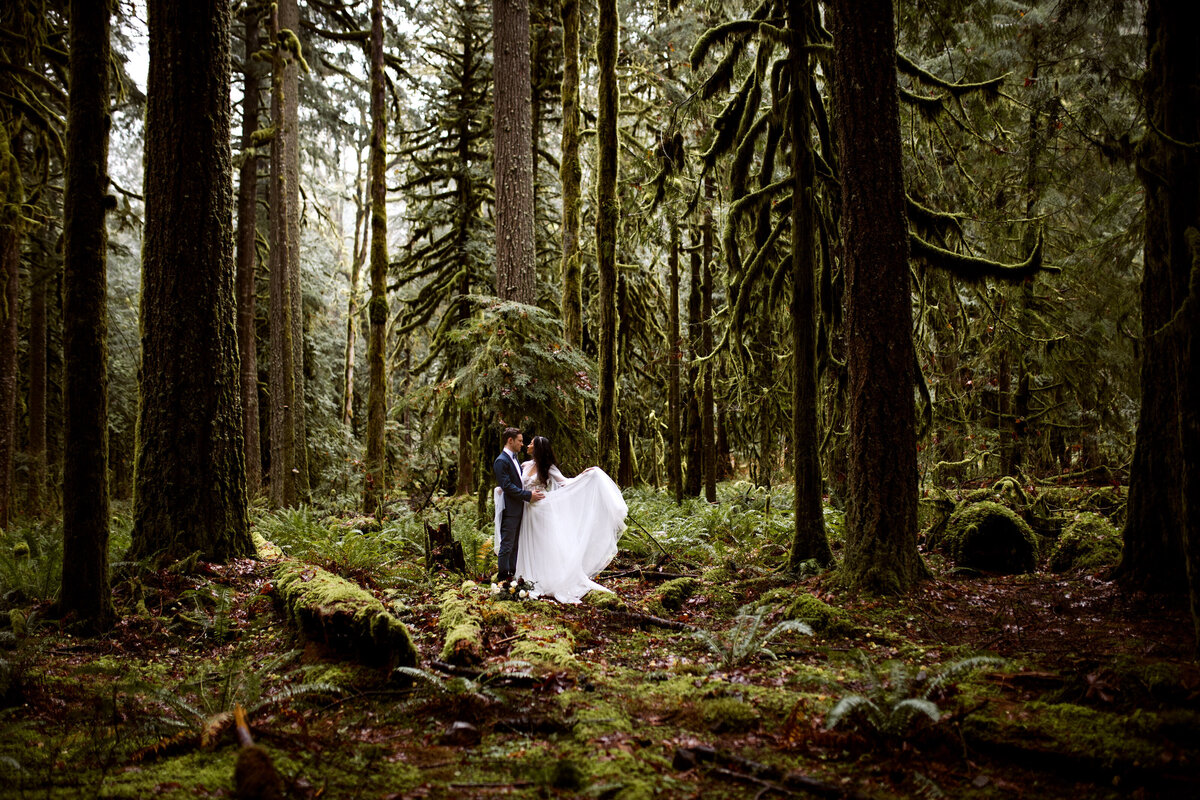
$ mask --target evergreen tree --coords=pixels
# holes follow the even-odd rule
[[[371,120],[370,175],[371,238],[369,267],[371,292],[368,308],[369,323],[368,354],[369,385],[366,460],[368,473],[364,501],[366,513],[379,515],[383,512],[386,452],[385,423],[387,403],[386,330],[388,311],[386,276],[388,263],[387,240],[386,175],[386,120],[382,0],[373,0],[371,12],[370,69]]]
[[[145,184],[146,214],[141,307],[142,355],[132,557],[182,558],[198,551],[206,559],[221,560],[253,552],[248,527],[234,293],[229,87],[231,22],[228,2],[203,0],[188,4],[152,0],[148,4],[150,52],[145,133]]]
[[[532,303],[535,295],[534,209],[533,188],[530,41],[528,0],[497,0],[493,5],[493,26],[495,222],[496,260],[496,293],[500,298],[525,303]]]

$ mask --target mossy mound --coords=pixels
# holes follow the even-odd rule
[[[706,725],[715,733],[730,732],[739,733],[753,730],[758,727],[760,716],[758,712],[750,703],[735,697],[717,697],[703,700],[701,704],[701,716]]]
[[[601,609],[615,611],[624,611],[628,609],[628,604],[621,596],[612,592],[605,592],[597,590],[593,590],[583,597],[583,602],[587,605]]]
[[[1092,570],[1116,564],[1120,559],[1122,547],[1121,536],[1111,522],[1098,514],[1090,512],[1082,512],[1073,519],[1056,541],[1050,554],[1049,567],[1051,571],[1059,573],[1083,569]]]
[[[445,639],[440,657],[447,662],[462,665],[476,665],[482,662],[483,655],[481,615],[474,605],[459,594],[458,590],[452,589],[442,593],[438,625],[445,633]]]
[[[1037,539],[1029,525],[1011,510],[995,502],[985,501],[962,506],[952,515],[938,545],[948,553],[958,566],[996,573],[1009,574],[1031,572],[1036,566],[1038,555]]]
[[[696,578],[684,577],[668,581],[659,586],[652,594],[648,600],[650,608],[656,613],[667,615],[678,613],[682,608],[684,604],[696,591],[700,584]]]
[[[783,615],[785,619],[804,621],[817,633],[836,636],[850,634],[857,629],[847,613],[843,610],[828,604],[810,594],[802,592],[786,607]]]
[[[555,625],[545,625],[537,628],[530,628],[523,631],[520,640],[514,643],[509,652],[509,659],[529,662],[543,667],[568,668],[578,666],[574,655],[575,645],[575,638],[569,630]]]

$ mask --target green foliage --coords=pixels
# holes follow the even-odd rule
[[[263,536],[289,554],[303,561],[321,564],[340,574],[358,576],[378,580],[393,565],[402,560],[420,560],[424,552],[424,535],[419,519],[410,514],[396,520],[390,520],[377,531],[366,532],[360,528],[346,527],[335,518],[322,523],[312,508],[302,506],[298,508],[281,509],[265,514],[256,521],[256,528]]]
[[[23,520],[10,525],[6,532],[0,535],[0,605],[24,604],[33,601],[52,600],[57,597],[61,584],[63,553],[62,522],[46,522]]]
[[[504,702],[504,693],[500,690],[504,684],[532,679],[531,664],[521,660],[509,660],[489,665],[474,678],[459,676],[447,677],[437,673],[413,667],[397,667],[395,673],[410,678],[419,699],[425,701],[441,699],[448,699],[472,705],[487,706]]]
[[[136,682],[125,686],[127,692],[142,696],[157,708],[151,718],[162,733],[182,733],[199,736],[202,744],[206,744],[231,725],[235,707],[241,705],[248,714],[280,706],[294,698],[311,695],[336,696],[343,692],[338,686],[327,682],[293,682],[285,674],[286,669],[299,658],[300,651],[289,651],[252,664],[243,657],[234,657],[215,670],[204,671],[197,677],[168,688],[145,682]],[[305,667],[296,673],[302,675]]]
[[[782,634],[789,632],[812,635],[812,627],[798,620],[785,620],[769,627],[764,622],[770,610],[763,606],[750,612],[739,614],[730,629],[723,632],[702,630],[694,632],[693,636],[715,656],[721,669],[728,670],[740,666],[761,655],[774,660],[777,655],[766,646]]]
[[[1003,659],[986,656],[968,658],[943,666],[932,678],[925,669],[917,670],[901,662],[893,662],[877,667],[861,652],[860,659],[867,685],[863,693],[850,694],[841,698],[826,717],[826,731],[842,725],[850,725],[861,732],[884,738],[906,738],[923,724],[938,723],[942,713],[934,699],[952,687],[952,682],[980,668],[1004,664]]]

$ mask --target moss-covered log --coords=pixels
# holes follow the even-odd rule
[[[288,616],[306,638],[321,642],[366,664],[386,666],[389,670],[397,666],[417,666],[419,655],[404,623],[388,612],[382,602],[361,587],[323,569],[292,559],[282,559],[278,548],[256,535],[259,557],[277,562],[273,565],[274,595]]]
[[[960,507],[951,517],[947,524],[944,535],[938,544],[947,551],[959,566],[996,573],[1010,574],[1034,571],[1037,562],[1038,548],[1036,537],[1028,524],[1008,508],[993,502],[979,502]]]
[[[479,611],[454,588],[443,593],[441,600],[438,624],[445,634],[445,638],[441,656],[442,660],[454,665],[471,666],[480,664],[483,660],[482,629],[483,622]]]

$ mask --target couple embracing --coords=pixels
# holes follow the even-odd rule
[[[618,539],[624,531],[628,508],[617,485],[598,467],[589,468],[574,478],[566,478],[558,467],[548,438],[535,436],[526,448],[521,430],[506,427],[502,435],[503,449],[492,466],[498,486],[495,490],[495,548],[499,558],[499,582],[522,578],[533,585],[532,596],[550,596],[562,603],[577,603],[589,590],[610,591],[591,580],[616,556]],[[522,466],[517,456],[524,447],[530,457]]]

